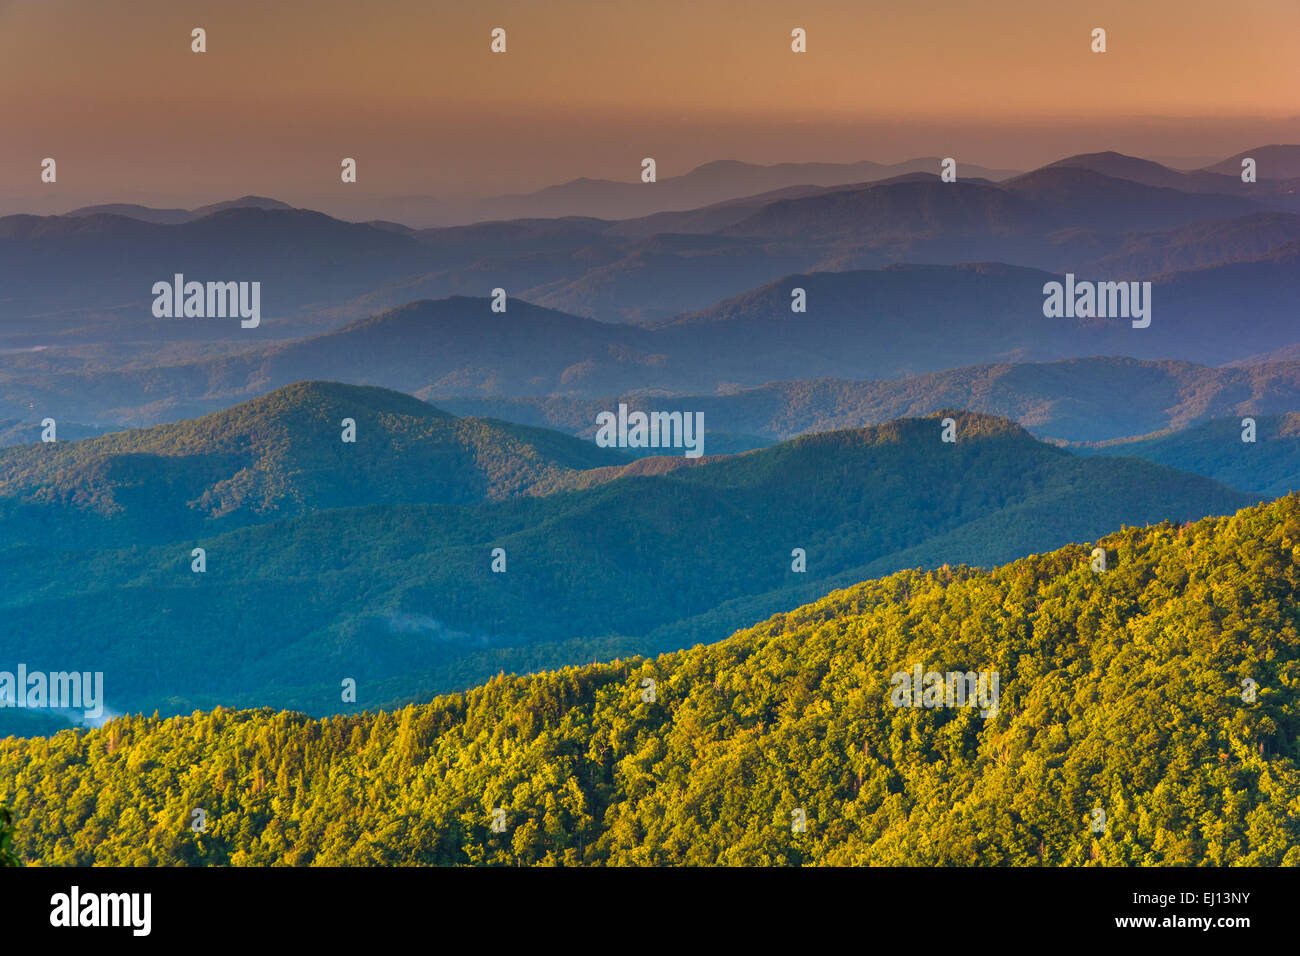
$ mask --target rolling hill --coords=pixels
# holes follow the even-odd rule
[[[1160,433],[1140,438],[1074,448],[1078,453],[1134,456],[1207,477],[1250,493],[1274,497],[1286,495],[1300,488],[1300,412],[1283,415],[1253,415],[1256,425],[1254,442],[1243,442],[1243,417],[1208,421],[1182,431]]]
[[[1203,220],[1232,218],[1259,210],[1257,203],[1243,195],[1237,196],[1196,193],[1103,174],[1094,169],[1072,165],[1052,165],[1010,180],[1003,187],[1010,193],[1034,204],[1055,218],[1061,227],[1096,229],[1117,233],[1165,228]]]
[[[1050,164],[1047,169],[1075,168],[1148,186],[1194,193],[1214,193],[1220,195],[1259,199],[1267,203],[1285,195],[1273,185],[1276,180],[1290,178],[1280,175],[1287,170],[1287,161],[1269,147],[1263,147],[1257,152],[1248,152],[1207,169],[1190,171],[1174,170],[1162,164],[1112,151],[1076,155]],[[1260,175],[1257,183],[1242,182],[1240,159],[1248,155],[1263,163],[1268,176]]]
[[[461,297],[415,302],[318,335],[249,347],[227,354],[151,365],[143,361],[107,364],[62,358],[56,349],[12,354],[0,368],[0,417],[39,422],[45,416],[88,424],[145,424],[212,410],[296,381],[321,379],[377,385],[430,396],[463,395],[596,397],[621,393],[703,394],[794,379],[841,378],[865,380],[914,376],[973,365],[1036,362],[1111,354],[1219,365],[1283,348],[1295,342],[1294,304],[1300,296],[1300,239],[1264,255],[1152,277],[1150,327],[1135,330],[1125,318],[1044,318],[1043,287],[1063,275],[998,264],[923,266],[790,275],[697,312],[639,325],[600,322],[510,298],[506,312],[494,312],[487,298]],[[794,289],[805,290],[807,312],[791,312]],[[1225,322],[1224,315],[1249,316],[1249,321]]]
[[[217,210],[190,221],[172,224],[144,222],[122,216],[97,213],[73,217],[6,216],[0,219],[0,287],[4,288],[0,333],[21,344],[33,335],[44,343],[57,336],[115,340],[137,338],[155,340],[216,335],[238,339],[239,325],[218,319],[154,319],[151,309],[153,284],[179,273],[197,281],[258,281],[264,291],[260,305],[272,331],[277,317],[294,316],[313,305],[356,297],[395,276],[421,271],[426,258],[417,240],[370,226],[343,222],[310,210],[238,206]]]
[[[23,527],[7,521],[0,558],[6,631],[33,670],[73,660],[106,674],[111,709],[180,711],[218,704],[274,704],[323,713],[338,709],[337,682],[346,675],[364,682],[381,701],[470,685],[507,666],[532,668],[716,640],[741,624],[810,599],[829,588],[903,568],[961,562],[990,565],[1100,534],[1109,528],[1229,512],[1257,500],[1210,481],[1132,458],[1080,457],[1042,443],[1003,419],[954,411],[957,442],[941,442],[939,418],[903,419],[874,428],[808,435],[770,448],[656,473],[619,478],[582,490],[461,505],[417,502],[428,490],[414,468],[415,486],[394,488],[379,502],[334,508],[198,537],[190,492],[132,498],[133,474],[100,477],[96,497],[124,509],[114,520],[172,532],[168,543],[112,542],[96,547],[61,531],[56,515]],[[271,454],[254,488],[307,484],[274,465],[297,459]],[[382,462],[389,440],[372,428],[358,431],[357,453]],[[191,570],[194,547],[205,550],[204,573]],[[504,574],[491,570],[496,547],[507,554]],[[794,569],[795,548],[805,551],[806,572]],[[191,422],[173,434],[203,436]],[[318,456],[308,438],[307,461]]]
[[[104,204],[77,208],[61,215],[68,218],[77,218],[95,215],[120,216],[145,222],[161,224],[176,224],[193,221],[223,210],[244,208],[288,210],[294,208],[280,201],[264,197],[246,196],[239,199],[210,204],[191,210],[171,208],[160,209],[134,204]]]
[[[547,492],[571,483],[579,470],[627,464],[628,455],[549,430],[487,420],[457,418],[408,395],[384,389],[304,381],[204,418],[75,441],[32,444],[0,451],[0,514],[9,541],[42,536],[69,547],[74,539],[94,545],[140,545],[204,535],[326,509],[381,503],[460,504]],[[343,442],[345,418],[353,422],[355,442]]]
[[[524,398],[439,396],[438,405],[461,415],[497,418],[589,436],[598,411],[624,402],[633,408],[654,407],[703,411],[711,427],[764,440],[785,440],[803,433],[877,425],[898,417],[926,415],[949,406],[1012,419],[1041,438],[1080,443],[1099,442],[1187,428],[1221,416],[1276,415],[1300,408],[1300,361],[1213,368],[1179,361],[1146,361],[1112,356],[1041,363],[1008,363],[960,368],[902,379],[871,380],[823,379],[781,382],[705,395],[651,398],[634,394],[592,399],[570,396]]]
[[[1295,334],[1295,302],[1300,299],[1300,241],[1285,244],[1264,256],[1151,277],[1151,324],[1138,330],[1126,319],[1046,319],[1043,314],[1044,286],[1062,275],[989,263],[952,266],[896,266],[883,269],[790,276],[699,312],[648,325],[671,356],[674,342],[708,353],[721,373],[732,371],[725,364],[740,342],[749,353],[749,374],[738,368],[725,381],[750,385],[784,378],[843,377],[862,379],[915,375],[974,364],[1112,355],[1218,364],[1293,342]],[[806,289],[808,313],[791,315],[790,304],[794,288]],[[808,369],[797,376],[782,375],[781,365]],[[1250,315],[1248,322],[1226,323],[1228,314]]]
[[[1241,170],[1241,163],[1244,158],[1251,157],[1256,159],[1258,176],[1261,180],[1287,180],[1300,179],[1300,146],[1273,144],[1253,148],[1228,158],[1216,164],[1206,167],[1205,172],[1222,174],[1239,177]]]
[[[1049,866],[1300,865],[1300,815],[1295,802],[1300,718],[1294,687],[1300,654],[1295,622],[1300,616],[1300,499],[1294,497],[1187,527],[1166,524],[1112,533],[1096,542],[1113,557],[1105,574],[1090,571],[1089,543],[1029,557],[989,572],[951,566],[861,583],[764,621],[711,646],[524,677],[500,676],[474,690],[395,710],[315,720],[269,709],[168,718],[125,717],[94,731],[66,731],[51,740],[0,740],[0,802],[15,809],[17,853],[47,865],[326,865],[481,864]],[[896,677],[917,669],[998,680],[995,706],[898,706]],[[195,837],[187,826],[193,807],[207,809],[209,830]]]
[[[893,164],[883,164],[867,161],[852,163],[787,163],[763,165],[733,160],[717,160],[697,167],[682,175],[661,177],[650,189],[642,182],[622,182],[582,178],[527,194],[497,197],[470,203],[459,218],[491,219],[546,218],[585,216],[614,220],[625,220],[675,210],[694,209],[758,194],[795,187],[830,187],[880,180],[921,171],[937,171],[941,157],[922,157]],[[1012,171],[967,164],[963,168],[970,175],[1000,180],[1016,174]]]

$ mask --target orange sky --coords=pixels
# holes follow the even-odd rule
[[[0,0],[0,199],[8,202],[109,201],[173,195],[181,206],[253,191],[291,199],[330,190],[342,155],[361,159],[367,188],[387,194],[524,191],[583,175],[634,180],[641,156],[656,155],[663,177],[712,159],[882,161],[965,150],[970,162],[1024,168],[1084,149],[1125,148],[1148,155],[1217,158],[1265,142],[1296,141],[1300,102],[1300,0],[978,0],[886,3],[873,0],[645,0],[532,0],[528,2],[277,0],[119,0]],[[41,192],[38,161],[49,154],[60,161],[60,183]],[[508,53],[489,53],[489,31],[496,25],[508,29]],[[1096,25],[1108,29],[1108,53],[1091,54],[1089,33]],[[190,29],[208,29],[208,53],[190,53]],[[807,29],[809,53],[790,53],[790,29]]]

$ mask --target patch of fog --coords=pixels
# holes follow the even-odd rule
[[[75,708],[58,708],[50,707],[26,708],[25,710],[34,715],[47,715],[66,722],[69,727],[76,728],[93,729],[101,727],[110,720],[123,716],[123,712],[118,712],[104,705],[102,711],[98,716],[87,716],[84,710]],[[23,708],[16,711],[6,708],[5,713],[23,712]]]
[[[93,728],[101,727],[106,723],[119,717],[123,716],[123,712],[118,712],[106,706],[102,706],[102,715],[93,718],[78,714],[79,720],[74,720],[74,722],[86,727]]]
[[[513,638],[491,637],[480,634],[473,634],[452,629],[429,615],[394,611],[389,610],[380,616],[391,634],[418,634],[427,636],[441,643],[485,646],[497,643],[509,642]]]

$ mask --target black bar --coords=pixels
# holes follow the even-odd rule
[[[729,947],[748,938],[770,950],[782,932],[809,943],[857,940],[875,950],[887,942],[927,949],[934,944],[965,948],[982,940],[1079,942],[1129,939],[1136,945],[1184,945],[1196,938],[1222,948],[1294,938],[1298,872],[1290,869],[835,869],[477,869],[471,868],[315,869],[59,869],[0,869],[0,912],[5,913],[5,941],[77,938],[191,944],[206,938],[335,945],[354,938],[376,943],[428,939],[435,948],[478,939],[494,948],[509,940],[537,951],[557,946],[695,946],[712,941]],[[136,937],[130,927],[52,927],[53,897],[76,885],[82,904],[88,894],[149,893],[149,935]],[[1131,918],[1154,918],[1151,926],[1118,925]],[[1210,927],[1186,924],[1208,918]]]

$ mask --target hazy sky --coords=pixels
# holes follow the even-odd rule
[[[205,3],[186,0],[0,0],[0,211],[59,211],[81,202],[146,201],[188,206],[255,192],[301,203],[339,189],[339,159],[354,155],[361,166],[358,190],[387,195],[520,192],[582,176],[636,180],[641,156],[656,156],[661,179],[719,157],[759,162],[872,159],[884,162],[937,153],[988,166],[1027,168],[1076,152],[1115,148],[1163,159],[1214,160],[1262,143],[1300,141],[1300,0],[977,0],[888,3],[865,0],[530,0],[369,0],[224,0]],[[38,166],[45,155],[59,160],[59,184],[42,186]],[[508,53],[489,52],[490,30],[507,29]],[[1108,30],[1108,53],[1090,53],[1091,29]],[[208,53],[191,53],[190,30],[207,29]],[[808,31],[808,53],[790,52],[790,30]]]

